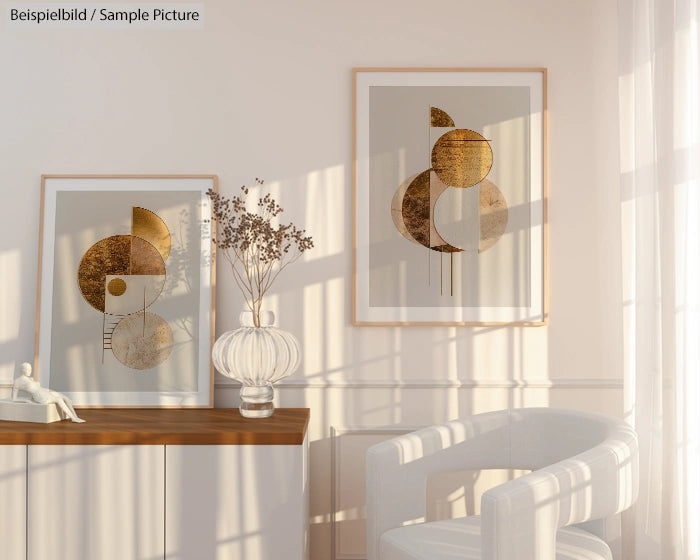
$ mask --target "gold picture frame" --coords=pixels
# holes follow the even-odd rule
[[[207,191],[217,188],[217,175],[42,175],[42,183],[35,353],[35,375],[42,385],[66,394],[78,407],[213,407],[213,367],[210,354],[214,336],[215,264],[212,236],[211,208]]]
[[[538,326],[547,324],[547,73],[545,68],[355,68],[353,72],[353,325],[505,325]]]

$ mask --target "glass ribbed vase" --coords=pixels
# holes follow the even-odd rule
[[[300,361],[300,346],[295,336],[288,332],[274,327],[274,312],[260,312],[260,326],[255,328],[252,311],[243,311],[239,318],[241,327],[235,330],[226,332],[217,339],[212,350],[212,357],[214,365],[221,374],[241,383],[240,398],[240,412],[242,416],[250,418],[262,418],[271,416],[274,410],[273,400],[274,390],[272,384],[290,375],[298,368]]]

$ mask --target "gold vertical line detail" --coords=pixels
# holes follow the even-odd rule
[[[453,296],[453,259],[454,253],[450,251],[450,296]]]
[[[428,103],[427,128],[428,133],[427,136],[427,159],[428,167],[430,167],[431,157],[430,135],[431,129],[431,107]]]
[[[146,310],[145,312],[146,306],[146,288],[144,285],[143,298],[143,326],[142,335],[145,339],[145,328],[146,318],[145,319]]]
[[[443,269],[442,256],[443,254],[441,250],[440,253],[440,295],[443,295]]]
[[[428,108],[427,121],[428,124],[427,129],[427,143],[426,141],[427,149],[427,161],[430,162],[430,139],[431,117],[431,111],[430,104],[428,104]],[[431,287],[431,255],[432,251],[430,247],[428,247],[428,286]],[[428,233],[428,245],[430,245],[430,233]]]
[[[106,313],[103,313],[103,330],[102,328],[103,335],[102,356],[102,364],[104,364],[105,352],[105,341]]]

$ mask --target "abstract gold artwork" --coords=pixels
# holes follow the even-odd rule
[[[353,130],[353,325],[538,325],[546,323],[547,236],[546,219],[546,70],[541,68],[353,68],[354,125]]]
[[[145,311],[159,296],[167,279],[165,263],[171,251],[171,236],[167,225],[154,213],[144,208],[132,207],[132,235],[115,235],[100,240],[91,246],[82,257],[78,270],[78,286],[83,297],[92,307],[103,314],[102,341],[102,360],[104,364],[105,352],[110,350],[117,360],[130,369],[139,370],[154,368],[169,358],[173,343],[173,333],[167,322],[157,315]]]
[[[431,250],[441,253],[462,253],[463,249],[447,242],[439,232],[435,220],[435,206],[440,196],[449,188],[479,188],[479,218],[480,222],[478,252],[486,251],[496,243],[506,230],[508,215],[507,203],[503,194],[494,183],[486,179],[493,164],[493,152],[488,140],[479,133],[469,129],[455,128],[454,121],[446,111],[437,107],[430,107],[430,128],[454,128],[443,133],[431,148],[430,160],[432,167],[412,177],[401,184],[392,198],[391,213],[392,220],[402,236]]]
[[[34,370],[42,385],[67,395],[77,406],[120,407],[211,407],[213,400],[213,368],[211,363],[214,261],[212,242],[211,205],[206,191],[217,188],[215,175],[93,175],[42,175],[42,204],[37,338]]]

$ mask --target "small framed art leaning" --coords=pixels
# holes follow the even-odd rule
[[[354,103],[354,236],[353,321],[359,325],[496,325],[500,324],[541,325],[547,322],[546,297],[546,69],[440,69],[360,68],[353,71]]]
[[[35,371],[41,385],[66,394],[78,406],[211,407],[213,393],[211,356],[214,299],[211,209],[206,191],[217,186],[216,175],[145,176],[47,175],[42,177],[42,198]]]

